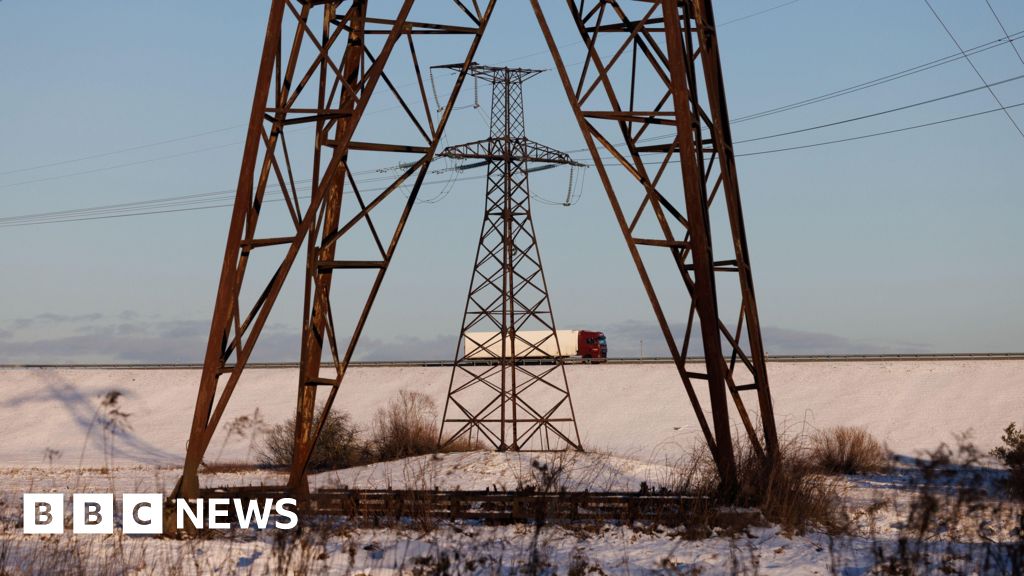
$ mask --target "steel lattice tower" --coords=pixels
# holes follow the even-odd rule
[[[573,408],[531,212],[531,197],[528,174],[531,163],[579,165],[565,154],[526,139],[522,84],[541,70],[473,65],[468,73],[491,84],[493,93],[488,139],[447,148],[439,155],[454,158],[486,161],[487,183],[483,222],[444,413],[440,441],[442,445],[468,438],[487,442],[499,450],[524,450],[581,449]],[[528,329],[534,337],[529,340],[517,334]],[[552,343],[557,354],[550,354]]]
[[[199,471],[213,436],[236,390],[243,389],[243,374],[290,272],[301,273],[304,289],[294,457],[286,490],[303,494],[309,456],[338,394],[354,351],[420,191],[497,0],[392,0],[272,0],[209,336],[178,496],[193,498],[200,494]],[[669,350],[683,388],[726,488],[735,484],[736,474],[730,410],[737,416],[755,451],[772,463],[778,455],[777,438],[726,103],[712,0],[566,0],[564,5],[571,23],[561,48],[547,18],[558,2],[530,0],[575,120]],[[432,42],[446,52],[444,62],[459,62],[451,93],[439,112],[429,105],[422,61],[423,45]],[[382,188],[363,188],[353,167],[380,168],[389,155],[402,171]],[[375,129],[370,109],[383,98],[394,101],[388,120],[406,122],[403,131]],[[570,72],[561,50],[582,45],[584,60]],[[347,289],[347,281],[362,277],[369,287],[362,293]],[[282,212],[269,220],[261,215],[274,205]],[[622,168],[623,178],[611,179],[610,167]],[[657,264],[670,269],[668,274],[651,272]],[[684,308],[666,305],[682,296]],[[731,298],[719,297],[722,286]]]

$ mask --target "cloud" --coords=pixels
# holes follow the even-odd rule
[[[930,350],[927,346],[911,343],[872,341],[863,341],[834,334],[770,326],[762,326],[762,335],[767,355],[875,354],[900,353],[924,353]],[[603,329],[609,341],[609,357],[644,357],[669,356],[668,347],[659,325],[653,322],[627,321],[606,325]],[[698,356],[702,353],[699,323],[691,336],[690,355]],[[683,326],[673,325],[673,332],[676,338],[681,340],[684,330]]]
[[[121,363],[202,363],[209,334],[209,320],[165,319],[128,311],[113,315],[93,314],[71,315],[46,314],[14,320],[11,329],[0,327],[0,363],[26,364]],[[907,343],[866,342],[834,334],[767,326],[762,331],[768,355],[872,354],[929,352],[928,347]],[[398,336],[394,338],[363,337],[353,357],[358,361],[377,361],[451,360],[455,350],[454,334],[446,334],[433,337]],[[593,327],[607,334],[610,357],[668,357],[668,349],[660,329],[655,322],[627,321]],[[298,360],[301,342],[298,329],[280,324],[269,324],[264,328],[250,361],[294,362]],[[689,355],[700,356],[702,351],[699,329],[694,329]],[[674,326],[675,337],[682,338],[683,326]],[[342,341],[338,344],[342,354],[348,342]]]
[[[444,335],[426,339],[407,336],[402,336],[393,340],[367,339],[361,339],[358,347],[359,359],[370,361],[403,360],[453,360],[456,347],[456,335]]]
[[[0,363],[37,363],[48,364],[122,362],[127,363],[198,363],[202,361],[209,333],[209,321],[193,320],[169,320],[157,318],[144,318],[133,311],[110,316],[99,314],[88,314],[72,316],[45,314],[30,318],[21,318],[12,322],[13,329],[0,329]],[[298,358],[299,344],[298,332],[279,325],[268,325],[264,329],[254,351],[252,361],[293,361]]]
[[[93,313],[77,315],[70,315],[51,313],[44,313],[31,317],[14,319],[12,324],[15,329],[24,329],[43,324],[57,325],[58,324],[69,324],[93,322],[102,319],[104,315],[97,313]]]

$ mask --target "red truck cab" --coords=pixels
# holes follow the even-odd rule
[[[605,335],[601,332],[580,330],[578,336],[578,353],[584,359],[601,362],[607,360],[607,343]]]

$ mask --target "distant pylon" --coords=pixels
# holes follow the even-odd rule
[[[529,179],[530,163],[579,165],[566,154],[526,139],[522,82],[539,74],[541,70],[471,65],[469,74],[492,84],[492,104],[488,139],[446,148],[440,155],[460,159],[484,160],[487,168],[487,186],[483,222],[445,408],[440,441],[444,445],[467,439],[489,443],[499,450],[582,450],[562,356],[569,351],[561,350],[532,219]]]

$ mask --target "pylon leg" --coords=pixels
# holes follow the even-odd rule
[[[494,0],[456,11],[449,22],[421,22],[410,19],[414,0],[401,1],[390,17],[367,18],[366,0],[293,3],[289,0],[273,0],[215,309],[183,474],[175,493],[192,497],[199,494],[198,471],[208,447],[299,252],[305,248],[305,303],[295,438],[289,488],[302,493],[308,463],[409,216],[495,4]],[[452,91],[440,111],[427,101],[426,74],[417,56],[417,45],[440,36],[465,38]],[[340,274],[368,285],[364,298],[348,296],[342,304],[359,305],[356,323],[339,336],[332,308],[332,279]],[[406,167],[385,187],[366,190],[357,185],[354,166],[366,161],[370,167],[387,155]],[[360,129],[369,101],[391,98],[406,128],[383,133]],[[411,89],[391,79],[388,63],[395,52],[412,61],[416,79]],[[303,179],[294,151],[312,149],[311,178]],[[394,192],[404,186],[411,188],[406,199]],[[317,389],[328,389],[323,402],[318,402]],[[329,366],[321,366],[324,355],[330,355]],[[388,209],[398,205],[397,218]],[[277,232],[287,222],[285,235]],[[309,181],[308,191],[298,187]]]
[[[710,0],[669,1],[625,4],[618,1],[566,2],[586,51],[586,61],[575,78],[569,75],[539,0],[530,0],[564,88],[672,356],[726,490],[736,482],[735,459],[729,419],[729,397],[755,451],[773,460],[777,454],[777,440],[739,199],[733,152]],[[685,322],[670,318],[662,302],[678,293],[679,284],[657,288],[649,271],[660,251],[661,263],[677,270],[690,306]],[[732,329],[726,325],[717,287],[723,274],[739,277],[738,323]],[[724,208],[729,224],[729,243],[713,244],[711,213]],[[762,429],[758,432],[740,395],[745,391],[756,392]],[[613,186],[606,161],[623,166],[632,178],[633,186]],[[694,381],[706,381],[711,421],[702,406]],[[702,356],[703,371],[687,361],[687,357]],[[646,82],[643,91],[637,89],[638,77]],[[623,188],[633,188],[640,193],[627,195]],[[682,324],[682,334],[672,330]]]

